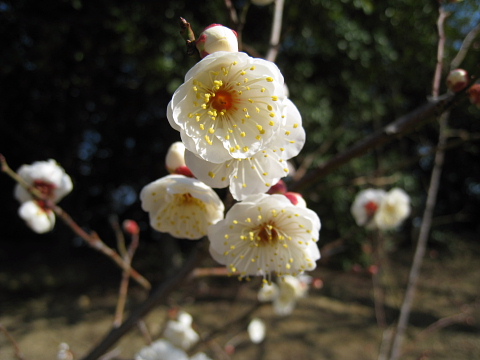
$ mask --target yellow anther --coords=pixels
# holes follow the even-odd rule
[[[272,101],[278,101],[279,97],[278,99],[278,96],[272,96]]]
[[[274,80],[272,77],[268,77],[267,76],[266,81],[271,82],[275,81]]]

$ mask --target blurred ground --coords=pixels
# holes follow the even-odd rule
[[[216,359],[309,360],[337,359],[342,360],[366,360],[377,359],[383,331],[377,326],[372,298],[372,280],[367,272],[345,272],[321,266],[311,274],[324,280],[323,289],[311,289],[308,297],[300,300],[292,315],[282,318],[274,315],[269,304],[261,306],[252,314],[267,322],[267,339],[260,345],[251,344],[246,336],[246,322],[234,324],[229,322],[250,310],[254,305],[259,281],[238,283],[234,278],[203,279],[184,286],[169,298],[168,304],[180,306],[193,315],[196,329],[203,336],[220,327],[227,325],[214,340],[198,348]],[[88,263],[74,261],[67,270],[50,273],[45,268],[17,269],[15,273],[0,271],[0,322],[16,340],[26,360],[54,360],[60,342],[67,342],[78,359],[89,351],[110,328],[116,303],[116,292],[114,284],[105,281],[102,269],[89,268]],[[412,315],[403,359],[443,359],[467,360],[480,358],[479,288],[480,280],[480,244],[472,242],[458,244],[454,252],[432,251],[425,261]],[[386,315],[389,322],[395,319],[403,294],[396,285],[405,285],[411,253],[405,251],[395,255],[387,270],[388,292],[386,303]],[[130,359],[146,343],[139,330],[135,328],[116,347],[122,359]],[[152,337],[158,337],[166,317],[167,306],[160,306],[145,319]],[[0,332],[0,360],[15,359],[13,347]],[[142,290],[133,285],[128,304],[133,307],[146,297]],[[235,345],[236,352],[229,357],[221,350],[226,342]],[[36,291],[26,291],[36,282]],[[64,286],[59,279],[66,277]],[[99,284],[91,283],[96,278]]]

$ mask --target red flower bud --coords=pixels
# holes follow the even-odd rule
[[[469,77],[467,71],[466,71],[462,69],[456,69],[451,71],[447,77],[446,82],[447,82],[447,86],[450,90],[454,92],[458,92],[464,89],[468,85],[469,81]]]

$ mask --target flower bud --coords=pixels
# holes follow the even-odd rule
[[[206,28],[200,35],[196,42],[196,46],[202,58],[217,51],[238,52],[238,46],[237,33],[233,30],[219,24],[212,24]]]
[[[166,159],[165,161],[167,170],[172,174],[178,174],[183,175],[189,177],[194,177],[190,169],[186,166],[184,157],[185,151],[185,145],[181,142],[174,142],[170,147],[167,152]]]
[[[305,208],[307,207],[306,202],[303,197],[300,193],[292,192],[287,192],[284,194],[292,203],[292,204],[297,206]]]
[[[447,77],[446,81],[447,83],[447,87],[453,92],[458,92],[462,90],[468,85],[469,81],[468,72],[462,69],[456,69],[451,71]]]
[[[126,219],[128,220],[124,220],[122,226],[123,224],[123,229],[128,233],[132,235],[136,235],[140,232],[138,224],[134,220],[130,220]]]
[[[287,191],[287,187],[286,183],[282,180],[280,180],[268,190],[268,194],[285,194]]]
[[[478,108],[480,108],[480,84],[477,83],[477,84],[472,85],[468,91],[470,102]]]

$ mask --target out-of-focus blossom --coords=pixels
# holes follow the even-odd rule
[[[50,209],[46,208],[40,206],[38,202],[34,200],[30,200],[22,203],[18,211],[19,215],[33,231],[40,234],[48,232],[53,230],[55,223],[55,216],[54,212]]]
[[[73,186],[71,179],[65,172],[63,168],[59,166],[55,160],[51,159],[47,161],[39,161],[35,162],[30,165],[22,165],[17,171],[18,175],[24,179],[26,183],[40,191],[47,199],[55,203],[59,201],[72,190]],[[20,202],[24,202],[33,199],[32,195],[23,187],[19,184],[17,184],[14,191],[15,198]]]
[[[199,341],[199,336],[196,331],[192,327],[192,322],[193,320],[191,315],[183,311],[180,311],[177,316],[177,320],[169,320],[165,328],[163,336],[171,343],[175,346],[184,350],[188,350],[192,346]]]
[[[188,355],[182,350],[177,348],[166,340],[161,339],[154,342],[150,345],[141,349],[135,356],[135,360],[189,360]]]
[[[254,344],[258,344],[262,342],[264,340],[266,333],[266,328],[265,324],[261,319],[257,318],[253,318],[250,322],[247,329],[248,334],[250,339]]]
[[[288,275],[278,279],[278,285],[275,283],[264,284],[258,293],[258,299],[262,302],[273,302],[273,308],[276,315],[285,316],[291,314],[296,305],[298,299],[305,296],[313,279],[310,276],[303,274],[298,276],[290,276]]]
[[[182,140],[186,148],[204,160],[218,164],[231,160],[232,158],[247,159],[268,146],[284,129],[287,108],[285,104],[285,98],[283,85],[284,81],[282,74],[274,63],[261,59],[253,58],[242,52],[231,52],[219,51],[205,57],[187,72],[184,83],[176,90],[167,108],[167,117],[172,127],[180,132]]]
[[[273,301],[273,305],[274,311],[277,315],[284,316],[291,314],[293,311],[299,298],[304,297],[308,289],[308,285],[304,282],[303,283],[299,277],[290,276],[286,276],[279,280],[279,294]]]
[[[272,273],[280,276],[300,274],[308,270],[313,270],[316,266],[315,261],[321,257],[316,243],[319,237],[320,221],[316,213],[309,209],[293,205],[285,196],[277,194],[272,195],[260,194],[247,197],[244,201],[234,204],[227,214],[226,218],[209,227],[208,232],[210,243],[210,253],[216,261],[227,266],[228,270],[232,273],[238,273],[241,278],[250,275],[258,275],[269,279]]]
[[[186,152],[186,163],[196,177],[210,186],[219,188],[230,186],[230,191],[235,199],[241,200],[249,195],[267,192],[272,185],[277,183],[283,177],[288,176],[289,168],[287,160],[297,155],[303,147],[305,140],[305,132],[302,126],[302,120],[297,108],[290,100],[286,99],[285,104],[286,108],[285,123],[281,132],[262,150],[245,159],[231,159],[222,163],[214,163],[203,160],[189,151]]]
[[[447,87],[453,92],[458,92],[462,90],[468,86],[469,82],[469,76],[467,71],[463,69],[455,69],[450,72],[447,77],[446,81],[447,83]]]
[[[223,203],[215,192],[208,186],[196,179],[190,178],[180,175],[169,175],[153,182],[145,186],[140,193],[140,197],[142,204],[142,208],[149,213],[150,225],[155,229],[161,232],[166,232],[177,238],[182,238],[194,240],[199,239],[207,234],[207,228],[223,218],[224,207]]]
[[[375,227],[373,220],[373,218],[385,196],[386,192],[384,190],[370,189],[366,189],[359,192],[356,197],[352,205],[350,210],[358,226],[364,226],[371,229]]]
[[[220,24],[212,24],[204,29],[204,30],[200,35],[196,42],[196,46],[202,58],[206,56],[215,52],[221,51],[232,52],[238,52],[238,44],[237,33],[233,30],[226,27]]]
[[[410,198],[402,189],[394,188],[385,195],[377,211],[374,216],[375,225],[382,230],[386,230],[394,228],[398,226],[409,216],[411,211]]]
[[[212,360],[206,354],[202,353],[197,353],[190,358],[184,350],[178,348],[173,345],[168,341],[164,339],[161,339],[154,342],[150,345],[143,348],[135,355],[135,360]]]
[[[74,356],[68,344],[63,342],[59,344],[59,349],[57,353],[57,360],[73,360],[74,358]]]
[[[272,282],[269,283],[264,283],[259,291],[257,295],[259,301],[262,302],[268,302],[272,301],[279,296],[279,288],[277,284]]]

